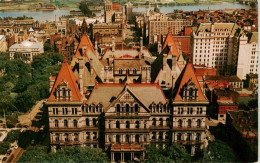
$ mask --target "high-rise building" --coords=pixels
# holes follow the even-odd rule
[[[129,0],[129,2],[125,4],[125,9],[126,21],[131,21],[133,18],[133,5]]]
[[[259,53],[258,46],[258,32],[254,32],[249,34],[247,35],[249,36],[243,35],[239,38],[238,51],[239,52],[234,54],[238,56],[233,56],[234,60],[233,59],[234,63],[233,63],[236,67],[236,74],[241,80],[245,80],[247,74],[258,74],[258,57]]]
[[[191,37],[191,48],[192,60],[194,65],[205,65],[206,67],[215,68],[219,74],[223,75],[231,72],[232,62],[232,57],[235,52],[236,54],[236,48],[233,47],[237,44],[237,38],[242,32],[238,25],[234,23],[213,23],[215,24],[207,23],[203,23],[198,26],[196,30],[192,32]]]

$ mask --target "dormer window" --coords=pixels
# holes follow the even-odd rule
[[[68,83],[63,80],[60,84],[61,85],[58,85],[55,92],[56,98],[58,100],[70,100],[71,96],[71,90],[72,89],[68,88]]]
[[[183,86],[181,96],[182,94],[183,99],[188,100],[196,100],[198,96],[198,89],[196,87],[194,82],[190,80]]]

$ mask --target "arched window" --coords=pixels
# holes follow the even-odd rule
[[[93,126],[97,126],[97,122],[96,118],[93,118]]]
[[[178,121],[178,127],[182,127],[182,120],[180,118]]]
[[[199,118],[197,121],[197,127],[200,128],[201,126],[201,120]]]
[[[66,120],[64,120],[64,127],[68,127],[68,121]]]
[[[129,143],[130,143],[130,136],[128,135],[126,135],[126,142]]]
[[[140,136],[139,135],[135,135],[135,142],[139,143],[140,141]]]
[[[120,111],[120,104],[117,104],[116,107],[117,112],[119,113]]]
[[[67,142],[69,141],[69,137],[68,133],[65,133],[64,138],[66,143]]]
[[[138,104],[135,104],[135,112],[138,113],[139,111],[139,109]]]
[[[136,74],[137,73],[136,69],[133,69],[133,74]]]
[[[62,88],[62,96],[65,97],[66,97],[66,89],[64,88]]]
[[[163,126],[163,119],[161,117],[159,120],[159,125],[162,126]]]
[[[58,127],[58,120],[55,120],[55,127]]]
[[[136,127],[138,130],[140,126],[139,125],[139,121],[134,122],[136,123]]]
[[[191,99],[193,95],[193,89],[191,88],[189,88],[189,95]]]
[[[73,120],[73,123],[74,127],[77,127],[77,120]]]
[[[55,141],[59,141],[59,134],[57,132],[55,135]]]
[[[191,128],[192,123],[190,118],[188,121],[188,127]]]
[[[128,121],[126,121],[126,128],[129,129],[130,127],[130,122]]]
[[[154,117],[152,120],[152,125],[155,126],[156,126],[156,119]]]
[[[169,132],[166,132],[165,135],[165,139],[169,139]]]
[[[130,70],[128,69],[126,69],[126,74],[130,74]]]
[[[129,113],[129,104],[126,104],[126,112]]]
[[[116,142],[119,143],[120,143],[120,135],[116,135]]]
[[[159,132],[159,140],[163,140],[163,133],[161,132]]]
[[[86,126],[89,126],[89,120],[90,119],[86,118]]]
[[[118,121],[116,121],[116,128],[119,129],[120,129],[120,122]]]
[[[119,74],[122,74],[122,69],[119,69]]]

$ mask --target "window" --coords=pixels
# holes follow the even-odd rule
[[[97,121],[94,117],[93,120],[93,126],[97,126]]]
[[[134,122],[136,123],[136,127],[138,130],[140,126],[139,125],[139,121]]]
[[[135,112],[138,113],[139,111],[139,109],[138,104],[135,104]]]
[[[133,74],[136,74],[137,73],[136,69],[133,69]]]
[[[116,135],[116,142],[119,143],[120,143],[120,135]]]
[[[86,140],[89,140],[90,138],[90,132],[86,132]]]
[[[68,127],[68,121],[66,120],[64,120],[64,127]]]
[[[96,140],[97,138],[97,133],[95,132],[93,132],[93,140]]]
[[[182,120],[180,118],[178,121],[178,127],[182,127]]]
[[[155,126],[156,126],[156,119],[154,117],[152,120],[152,125]]]
[[[130,127],[130,122],[128,121],[126,121],[126,128],[129,129]]]
[[[170,126],[170,119],[168,117],[166,120],[166,125],[169,126]]]
[[[122,69],[119,69],[119,74],[122,74]]]
[[[69,114],[68,113],[68,109],[66,108],[62,108],[62,113],[65,115]]]
[[[130,70],[128,69],[126,69],[126,74],[129,74]]]
[[[120,111],[120,104],[117,104],[116,107],[118,114]]]
[[[77,114],[77,108],[72,108],[72,113],[73,115]]]
[[[197,127],[200,128],[201,126],[201,120],[199,118],[197,121]]]
[[[156,132],[152,132],[152,140],[155,140],[156,138]]]
[[[62,88],[62,96],[65,97],[66,97],[66,89],[64,88]]]
[[[120,129],[120,122],[118,121],[116,121],[116,128]]]
[[[65,142],[68,142],[69,140],[69,136],[66,132],[64,138],[65,136]]]
[[[73,120],[73,126],[76,127],[77,127],[77,120]]]
[[[163,133],[161,132],[159,132],[159,140],[163,140]]]
[[[58,108],[53,108],[53,114],[58,114]]]
[[[126,112],[129,113],[129,104],[126,104]]]
[[[74,141],[78,141],[79,140],[79,136],[76,132],[74,135]]]
[[[202,134],[198,133],[196,135],[196,141],[200,141],[201,139],[201,135]]]
[[[58,127],[58,120],[55,120],[55,127]]]
[[[126,135],[126,142],[129,143],[130,143],[130,136],[128,135]]]
[[[191,125],[192,123],[190,118],[188,121],[188,128],[191,128]]]
[[[55,135],[55,141],[59,141],[59,134],[57,132]]]
[[[180,133],[177,134],[177,139],[178,141],[182,140],[182,134]]]
[[[188,133],[187,136],[186,140],[189,141],[191,140],[191,133]]]
[[[86,126],[89,126],[89,120],[90,119],[86,118]]]
[[[139,135],[135,135],[135,142],[139,143],[140,141],[140,136]]]
[[[159,125],[162,126],[163,126],[163,119],[161,117],[159,120]]]

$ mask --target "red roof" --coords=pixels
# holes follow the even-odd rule
[[[119,4],[113,4],[113,10],[119,10],[120,9]]]
[[[76,57],[81,57],[81,55],[79,51],[81,48],[82,50],[83,45],[86,45],[86,50],[85,51],[91,50],[94,54],[95,53],[94,48],[94,47],[88,36],[84,34],[81,39],[80,43],[77,48],[77,50],[75,54]]]
[[[68,64],[66,59],[65,58],[62,64],[61,68],[55,82],[54,87],[53,87],[50,95],[48,100],[56,100],[55,95],[55,91],[59,84],[60,85],[63,81],[67,83],[68,83],[68,88],[71,89],[71,100],[74,101],[80,101],[81,99],[81,95],[78,87],[76,83],[78,83],[78,81],[71,69],[70,65]]]
[[[162,50],[163,48],[164,50],[166,46],[170,44],[172,44],[172,51],[170,51],[171,54],[175,54],[177,57],[178,58],[179,57],[179,53],[177,48],[173,37],[172,34],[171,28],[170,27],[166,38],[164,42]]]
[[[202,75],[216,76],[217,74],[216,73],[216,69],[214,68],[195,68],[195,72],[196,76],[204,76]]]
[[[197,100],[203,100],[207,101],[206,97],[205,97],[203,92],[202,91],[198,81],[195,75],[194,67],[193,67],[192,63],[188,62],[185,67],[181,75],[179,76],[181,77],[179,87],[178,85],[178,90],[176,95],[174,99],[174,101],[177,100],[177,101],[182,100],[182,97],[180,96],[180,92],[183,86],[190,80],[195,84],[195,86],[198,90],[198,95]]]

